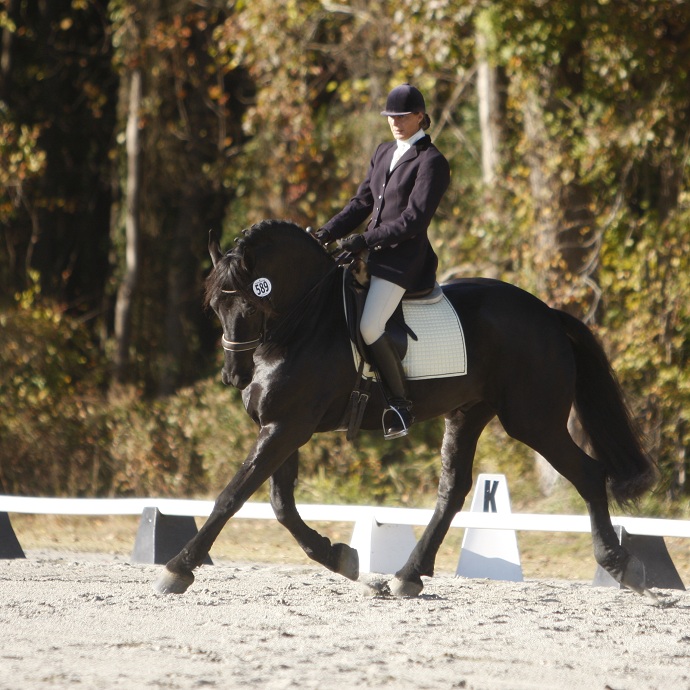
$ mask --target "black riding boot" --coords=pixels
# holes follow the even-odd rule
[[[382,419],[384,434],[384,438],[391,439],[406,435],[410,426],[414,420],[411,410],[412,404],[408,398],[406,378],[400,358],[391,339],[385,332],[378,340],[368,346],[372,361],[379,375],[388,399],[389,407],[384,411]]]

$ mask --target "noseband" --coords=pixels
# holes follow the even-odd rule
[[[259,337],[249,341],[230,341],[226,339],[224,333],[221,342],[224,350],[231,352],[241,352],[255,350],[262,342],[263,338],[263,334],[260,334]]]
[[[222,336],[221,343],[224,350],[230,352],[242,352],[254,350],[263,342],[265,328],[262,329],[258,337],[252,340],[246,341],[231,341],[226,338],[224,332]],[[221,290],[222,294],[233,295],[239,295],[239,290]],[[265,326],[265,313],[263,325]]]

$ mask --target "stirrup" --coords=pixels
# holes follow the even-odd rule
[[[411,425],[413,418],[410,412],[403,408],[402,410],[392,406],[385,408],[382,414],[382,423],[384,439],[390,440],[406,436],[409,432],[409,425]],[[398,419],[392,424],[386,425],[385,421],[387,413],[394,413]]]

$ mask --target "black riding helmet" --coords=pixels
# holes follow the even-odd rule
[[[426,112],[425,100],[421,92],[415,87],[407,83],[405,83],[391,90],[387,98],[385,110],[381,112],[382,115],[389,116],[395,116],[406,115],[411,113]]]

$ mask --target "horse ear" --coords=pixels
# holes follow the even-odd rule
[[[252,251],[245,248],[242,259],[243,264],[246,270],[251,273],[253,270],[255,265],[255,261],[254,256]]]
[[[209,233],[208,249],[211,256],[214,267],[217,263],[222,257],[222,254],[220,246],[220,236],[217,230],[211,229]]]

